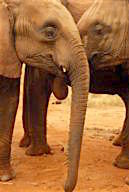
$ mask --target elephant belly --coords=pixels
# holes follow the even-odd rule
[[[122,90],[124,87],[128,87],[128,83],[127,82],[125,83],[120,69],[118,68],[117,67],[116,71],[112,70],[113,69],[101,70],[93,70],[95,71],[91,70],[90,73],[90,91],[91,93],[102,94],[109,94],[113,95],[118,93],[122,87]],[[125,74],[124,77],[126,77]]]

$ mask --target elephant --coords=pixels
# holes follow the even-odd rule
[[[127,0],[122,1],[118,0],[114,2],[111,0],[107,2],[103,0],[101,1],[96,0],[82,1],[77,2],[74,0],[62,0],[62,2],[72,14],[79,29],[81,35],[84,40],[84,44],[90,67],[90,93],[101,94],[119,95],[124,103],[126,110],[125,121],[124,119],[123,128],[119,136],[114,140],[113,144],[117,146],[122,146],[121,154],[115,159],[114,165],[120,168],[129,169],[129,85],[129,64],[128,60],[129,56],[128,48],[129,44],[128,35],[129,28],[128,15],[129,4]],[[112,4],[112,8],[110,11],[111,15],[108,11],[111,4]],[[117,15],[117,20],[113,19],[114,14]],[[110,50],[106,51],[107,46]],[[118,14],[122,12],[122,15]],[[114,12],[114,7],[116,8]]]
[[[76,25],[71,15],[65,7],[57,0],[32,0],[28,1],[24,0],[6,0],[2,1],[0,0],[0,62],[0,136],[0,181],[7,181],[14,178],[15,174],[11,165],[11,147],[12,137],[15,120],[19,99],[19,92],[21,69],[23,63],[34,68],[39,68],[44,74],[44,78],[50,74],[51,74],[51,81],[53,81],[53,92],[59,84],[58,82],[65,82],[66,72],[72,87],[72,98],[69,130],[69,139],[68,166],[67,179],[65,183],[64,190],[67,192],[72,192],[76,185],[78,174],[80,155],[86,109],[88,97],[89,85],[89,66],[82,42]],[[28,97],[29,105],[31,105],[31,98]],[[50,91],[48,86],[47,94],[49,97]],[[80,64],[82,69],[78,71]],[[41,78],[37,75],[35,79]],[[37,95],[40,94],[40,90],[38,90]],[[37,101],[33,102],[36,106]],[[66,22],[62,22],[62,17],[63,19]],[[54,93],[59,96],[57,92]],[[45,104],[47,106],[47,99]],[[36,87],[39,87],[38,83]]]
[[[100,94],[109,94],[113,95],[115,94],[119,95],[123,102],[124,102],[126,110],[126,117],[124,121],[123,128],[123,129],[120,135],[114,140],[113,144],[117,146],[121,146],[122,144],[122,139],[124,143],[125,140],[129,141],[128,140],[128,126],[126,126],[128,118],[128,111],[129,103],[128,105],[129,96],[128,83],[127,79],[123,74],[120,66],[115,69],[114,67],[103,68],[95,70],[93,69],[93,65],[90,64],[90,91],[91,93]],[[85,0],[77,2],[78,1],[72,0],[62,0],[62,3],[65,5],[72,15],[76,23],[78,23],[81,17],[91,6],[95,1],[96,0]],[[126,82],[122,81],[125,79]],[[89,63],[91,63],[90,61],[89,59]],[[125,63],[120,63],[123,64]]]
[[[91,40],[91,32],[87,26],[88,21],[93,22],[87,15],[87,10],[89,14],[92,7],[92,9],[103,3],[105,1],[86,0],[74,1],[76,0],[61,0],[62,4],[69,10],[78,26],[81,35],[84,40],[84,44],[88,58],[90,69],[90,92],[97,94],[107,94],[114,95],[116,94],[120,96],[125,105],[126,111],[126,115],[123,126],[123,129],[120,135],[114,140],[114,145],[122,145],[122,150],[120,154],[116,159],[114,163],[117,167],[124,168],[129,168],[129,89],[128,85],[129,81],[128,76],[128,58],[122,60],[115,63],[110,61],[103,63],[103,66],[100,65],[101,63],[102,54],[98,55],[99,56],[97,59],[97,46],[100,44],[95,43],[96,39],[95,41],[93,34]],[[46,113],[50,95],[48,97],[47,93],[44,88],[40,85],[40,87],[42,90],[42,97],[40,93],[39,100],[39,104],[35,107],[37,113],[35,113],[35,110],[29,109],[27,104],[25,101],[28,96],[33,100],[35,97],[34,92],[35,94],[39,91],[34,85],[33,90],[34,88],[33,94],[30,92],[27,93],[26,88],[32,89],[31,83],[28,85],[25,80],[24,86],[23,117],[23,121],[24,135],[20,143],[20,147],[28,147],[26,154],[31,155],[40,155],[44,153],[50,153],[50,148],[47,143],[46,130]],[[109,6],[112,2],[112,5],[116,6],[116,10],[119,12],[124,13],[123,9],[128,8],[128,3],[126,0],[122,1],[119,0],[114,2],[111,0],[109,5],[106,1],[104,6]],[[109,26],[105,26],[104,30],[101,31],[101,19],[99,24],[98,22],[98,33],[97,35],[100,36],[99,40],[103,39],[103,33],[110,32],[111,30],[111,23]],[[25,113],[29,113],[32,120],[36,116],[35,124],[33,127],[29,126],[30,122],[29,118],[25,118]],[[35,79],[34,70],[31,75],[31,67],[30,69],[30,76],[26,74],[28,78]],[[61,95],[64,90],[62,85],[62,89],[58,89]],[[90,37],[87,43],[85,38],[86,36]],[[44,112],[44,108],[46,101],[47,101],[46,109]],[[35,85],[38,83],[35,80]],[[91,50],[93,46],[94,50]],[[47,100],[46,98],[45,94],[47,95]],[[114,8],[112,12],[113,14]]]
[[[129,113],[128,109],[129,105],[129,53],[129,35],[128,37],[129,29],[129,22],[128,18],[129,4],[127,0],[122,0],[124,1],[119,0],[115,1],[109,0],[108,2],[104,1],[100,1],[96,0],[92,4],[88,10],[82,15],[77,25],[79,29],[80,33],[84,40],[85,48],[90,65],[91,77],[91,83],[90,88],[91,92],[96,93],[101,93],[99,92],[115,95],[113,94],[118,94],[122,99],[125,105],[126,109],[126,116],[124,122],[123,129],[121,133],[118,138],[114,141],[114,145],[121,145],[122,147],[121,152],[118,156],[114,162],[114,165],[120,168],[129,169]],[[112,6],[110,10],[110,15],[109,12],[109,8],[112,3]]]

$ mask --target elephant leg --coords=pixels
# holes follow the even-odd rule
[[[12,168],[10,162],[12,137],[15,120],[17,110],[19,101],[20,82],[20,79],[11,79],[0,76],[0,180],[3,181],[7,181],[15,177],[15,173]]]
[[[25,105],[23,105],[23,122],[25,133],[24,135],[28,135],[28,138],[29,136],[31,141],[30,145],[26,151],[27,156],[28,155],[41,155],[45,153],[47,154],[50,153],[50,148],[47,143],[47,138],[46,133],[47,135],[46,124],[47,112],[48,104],[51,93],[51,88],[50,77],[48,74],[33,67],[27,67],[26,70],[27,76],[26,87],[25,91],[24,96]]]
[[[28,95],[27,96],[27,91],[29,84],[30,83],[26,80],[30,80],[29,79],[28,75],[29,71],[28,72],[29,68],[30,67],[26,66],[25,71],[23,90],[23,107],[22,120],[23,124],[24,134],[19,144],[20,147],[27,147],[29,146],[31,142],[31,138],[29,132],[29,119],[28,117],[29,113],[28,109],[29,111],[27,99]]]
[[[128,112],[129,110],[129,90],[125,91],[122,91],[124,92],[119,94],[119,95],[123,101],[125,105],[126,114],[125,115],[125,119],[123,125],[123,127],[121,133],[117,136],[113,142],[113,145],[118,146],[122,146],[122,141],[126,139],[129,140],[129,135],[128,131],[129,133],[129,128],[127,124],[127,123],[129,116]]]
[[[129,169],[129,91],[127,92],[125,92],[125,96],[126,100],[125,104],[126,106],[126,116],[122,132],[121,131],[121,136],[119,136],[123,139],[121,139],[122,147],[121,152],[116,159],[114,163],[114,165],[120,168]],[[124,100],[125,102],[125,99]]]

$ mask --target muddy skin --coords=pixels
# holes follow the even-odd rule
[[[10,163],[11,146],[12,140],[13,131],[15,119],[19,101],[20,81],[20,79],[18,78],[16,79],[6,78],[2,76],[0,76],[0,180],[3,181],[7,181],[15,177],[15,173]]]

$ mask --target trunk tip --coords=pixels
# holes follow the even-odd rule
[[[64,187],[64,191],[67,192],[72,192],[74,189],[76,185],[76,180],[72,182],[71,182],[67,180],[65,183]]]

